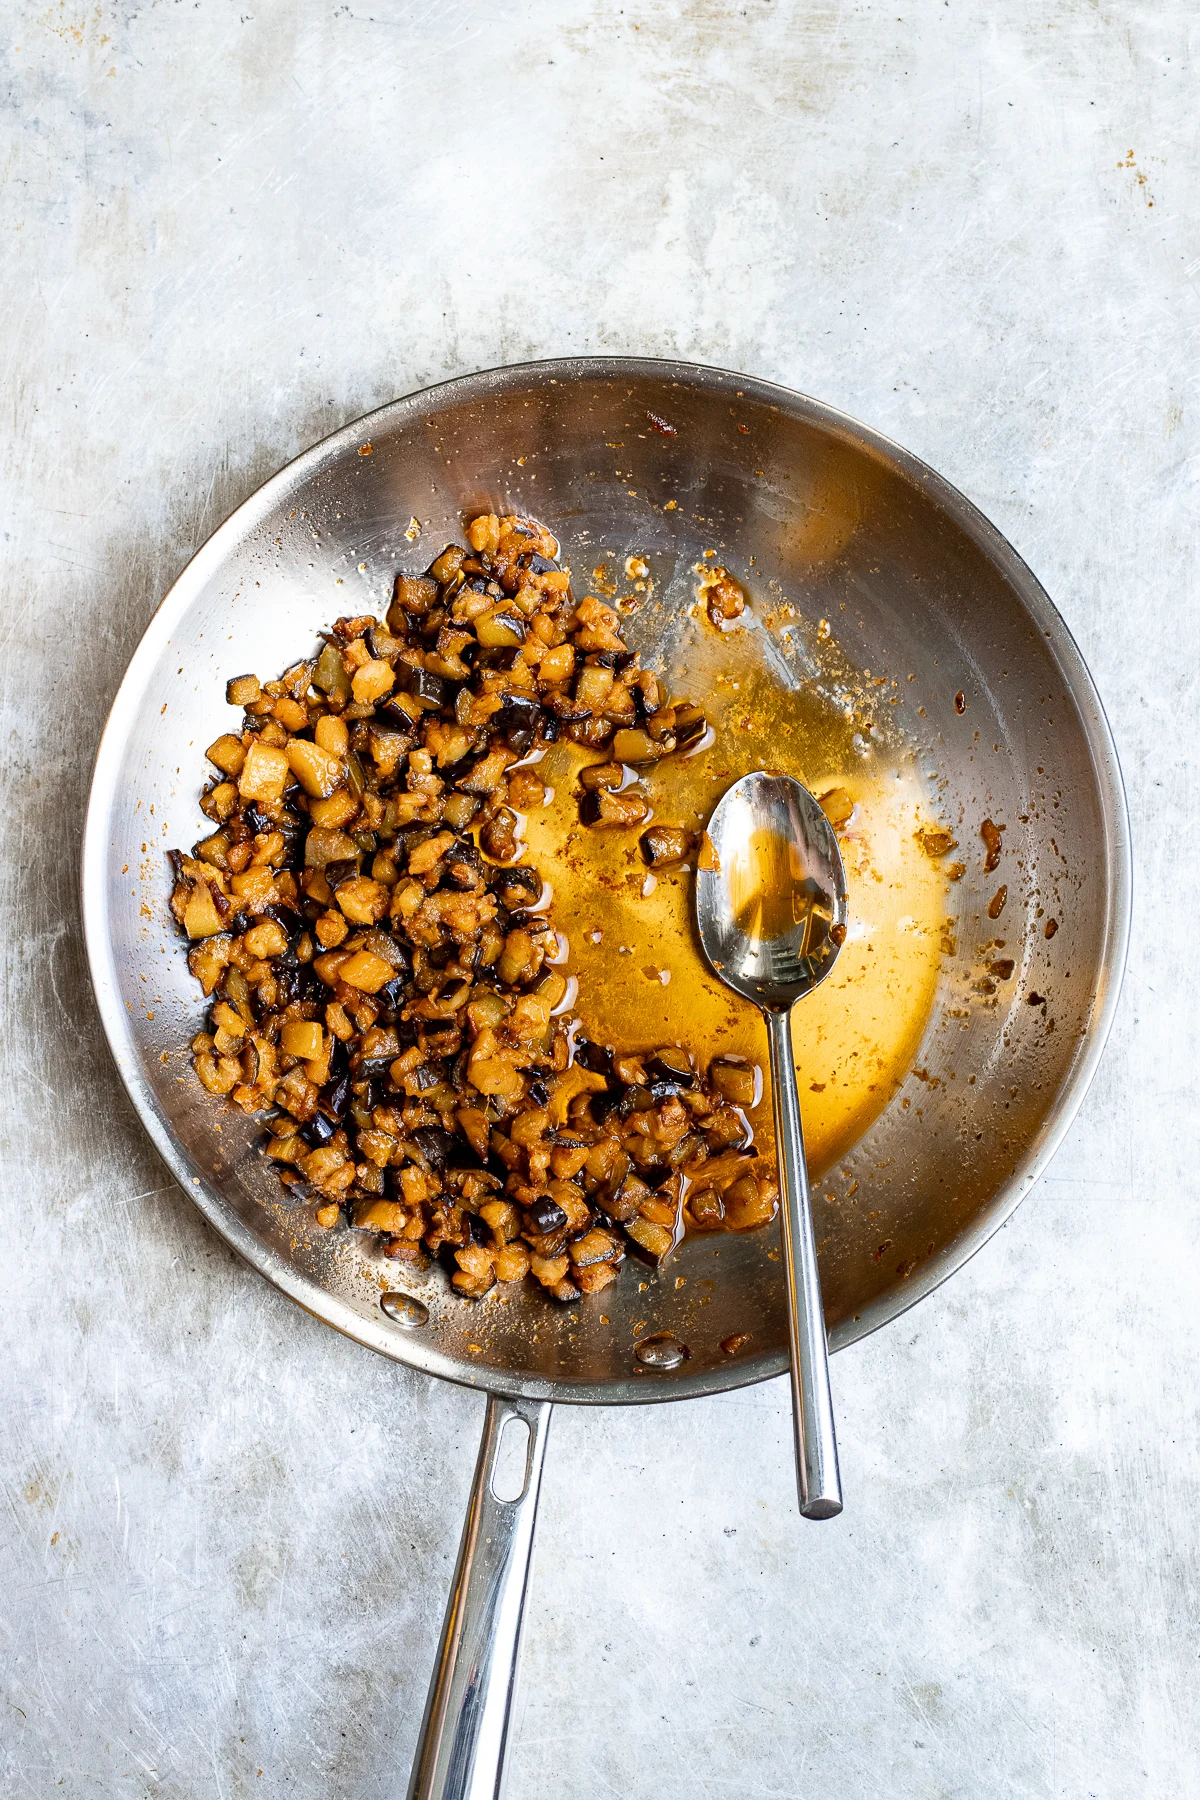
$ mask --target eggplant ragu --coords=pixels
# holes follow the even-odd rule
[[[450,1265],[454,1289],[471,1298],[531,1274],[560,1302],[604,1288],[629,1252],[661,1262],[688,1227],[748,1229],[773,1215],[778,1190],[758,1165],[743,1107],[753,1100],[754,1070],[731,1058],[699,1064],[674,1044],[638,1054],[588,1041],[571,1012],[541,875],[521,860],[519,814],[545,799],[533,752],[563,736],[596,755],[580,772],[580,818],[594,830],[636,830],[649,820],[648,775],[708,730],[701,708],[672,699],[623,643],[618,613],[590,595],[576,603],[551,534],[533,520],[485,515],[467,527],[468,548],[448,546],[423,577],[398,576],[388,616],[337,619],[317,655],[264,684],[250,674],[228,682],[227,699],[243,709],[243,729],[220,736],[206,754],[217,771],[200,800],[214,830],[187,855],[173,851],[172,914],[191,942],[188,966],[212,1001],[208,1026],[191,1044],[199,1082],[266,1123],[266,1150],[295,1199],[313,1204],[318,1224],[377,1233],[384,1255],[414,1263],[436,1254]],[[650,867],[680,867],[695,841],[683,828],[654,824],[640,841]]]

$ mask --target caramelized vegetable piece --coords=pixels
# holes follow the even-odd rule
[[[290,773],[288,758],[280,748],[266,744],[260,740],[252,743],[246,753],[238,781],[238,791],[243,800],[272,802],[280,799]]]
[[[344,703],[351,693],[351,683],[341,655],[333,643],[328,643],[317,660],[313,675],[313,684],[333,698]]]
[[[302,1059],[314,1059],[320,1057],[324,1047],[324,1031],[318,1023],[294,1019],[284,1026],[280,1034],[280,1046],[286,1055]]]
[[[711,1063],[709,1069],[709,1079],[714,1088],[724,1097],[738,1106],[747,1107],[755,1104],[758,1084],[757,1072],[753,1066],[747,1063],[729,1058],[718,1058]]]
[[[675,706],[675,735],[678,748],[683,749],[697,744],[709,728],[708,718],[700,707],[686,703]]]
[[[286,747],[287,764],[306,793],[317,798],[328,798],[345,778],[345,767],[337,756],[321,748],[317,743],[294,736]]]
[[[198,881],[193,884],[184,905],[181,923],[190,938],[203,938],[220,933],[223,929],[223,922],[213,897],[213,891],[205,881]]]
[[[206,751],[207,758],[219,769],[230,776],[236,776],[240,773],[246,758],[246,748],[239,737],[229,734],[223,734]]]
[[[639,841],[643,859],[653,870],[680,864],[691,854],[695,844],[694,834],[681,828],[655,825],[645,832]]]
[[[854,812],[855,803],[845,789],[836,786],[820,796],[818,803],[835,830],[840,828],[849,822]]]
[[[673,747],[672,740],[656,740],[646,729],[622,729],[615,733],[612,743],[613,756],[619,762],[634,765],[655,762],[664,754],[667,747]]]
[[[356,952],[338,966],[337,973],[339,980],[367,994],[376,994],[391,979],[393,972],[391,965],[380,957],[368,951],[362,950]]]
[[[584,824],[601,828],[628,829],[643,823],[649,815],[650,809],[648,801],[636,792],[630,791],[615,793],[604,788],[585,795],[580,808],[580,816]]]
[[[603,789],[614,792],[618,791],[626,782],[626,771],[619,762],[606,762],[587,766],[581,770],[579,779],[581,785],[586,792],[593,792]]]
[[[257,702],[262,696],[262,689],[258,679],[253,673],[231,678],[226,685],[226,700],[228,704],[245,707]]]

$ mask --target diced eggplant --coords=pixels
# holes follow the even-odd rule
[[[406,980],[403,974],[397,974],[380,989],[374,998],[381,1007],[380,1017],[390,1023],[394,1021],[396,1015],[406,1003]]]
[[[611,1047],[603,1047],[583,1037],[578,1037],[575,1041],[575,1051],[574,1060],[590,1071],[611,1077],[613,1070],[614,1053]]]
[[[393,1057],[388,1056],[360,1057],[353,1072],[356,1079],[364,1079],[372,1081],[382,1081],[388,1074]]]
[[[675,1172],[671,1164],[669,1162],[660,1164],[652,1163],[639,1165],[638,1173],[641,1180],[650,1190],[657,1191],[667,1183]]]
[[[567,1225],[567,1214],[548,1193],[537,1198],[528,1210],[528,1219],[534,1231],[541,1235],[547,1235],[560,1230]]]
[[[754,1066],[746,1062],[729,1058],[716,1058],[709,1066],[709,1082],[726,1099],[739,1106],[752,1106],[755,1101],[757,1078]]]
[[[580,784],[586,792],[595,792],[602,789],[612,792],[618,792],[626,782],[626,769],[618,762],[609,761],[585,766],[579,773]]]
[[[629,829],[645,822],[650,812],[649,804],[645,798],[631,790],[621,793],[613,793],[602,789],[584,795],[580,807],[580,817],[584,824],[601,829]]]
[[[611,1087],[603,1091],[592,1093],[589,1097],[589,1105],[593,1119],[598,1126],[602,1126],[612,1113],[620,1113],[624,1092],[618,1087]]]
[[[294,956],[294,944],[303,930],[304,921],[298,911],[282,903],[275,903],[264,908],[262,916],[274,920],[282,927],[289,940],[289,948],[282,954],[287,955],[290,951]]]
[[[443,1025],[435,1025],[422,1032],[418,1040],[421,1051],[426,1060],[440,1061],[457,1054],[462,1042],[462,1031],[457,1024],[450,1022]]]
[[[660,869],[679,865],[690,856],[695,845],[695,835],[683,828],[664,825],[654,825],[641,835],[639,845],[644,860],[651,869]]]
[[[392,933],[377,926],[365,933],[364,942],[367,949],[390,964],[392,968],[405,975],[410,975],[412,970],[412,958],[410,952]]]
[[[337,1126],[323,1113],[317,1112],[312,1119],[302,1126],[300,1133],[306,1143],[315,1149],[320,1148],[329,1143],[336,1133]]]
[[[501,905],[510,913],[516,913],[530,908],[536,904],[542,892],[543,882],[539,872],[525,864],[507,867],[497,872],[499,879],[492,880],[491,887]]]
[[[405,739],[401,753],[415,746],[418,740],[413,727],[414,721],[403,705],[390,698],[376,705],[374,715],[375,723],[394,730]]]
[[[686,1052],[673,1046],[669,1046],[660,1049],[645,1063],[646,1070],[652,1081],[672,1084],[677,1090],[688,1090],[695,1086],[696,1072]]]
[[[450,886],[460,891],[470,891],[478,887],[484,879],[484,866],[476,846],[468,840],[459,841],[447,852],[442,860],[443,880]]]
[[[299,1000],[301,994],[302,972],[299,966],[281,966],[284,958],[276,959],[274,973],[278,1006],[282,1008]]]
[[[480,616],[474,622],[475,635],[480,645],[486,650],[504,649],[518,647],[526,641],[527,624],[517,608],[509,610],[498,609]]]
[[[617,731],[613,739],[612,749],[614,760],[634,766],[658,761],[665,752],[665,744],[654,739],[645,727],[639,728],[624,728]]]
[[[506,695],[502,707],[493,717],[493,723],[499,736],[503,737],[511,748],[521,754],[528,750],[537,736],[543,717],[543,709],[540,703],[531,696],[510,693]]]
[[[624,1117],[631,1113],[651,1110],[656,1104],[655,1097],[649,1086],[634,1083],[630,1083],[625,1088],[621,1096],[619,1109]]]
[[[446,679],[423,668],[415,668],[409,663],[401,662],[396,665],[396,685],[399,691],[409,694],[432,707],[440,707],[445,703],[447,695],[447,684]]]
[[[345,1073],[322,1089],[319,1104],[320,1110],[327,1118],[340,1122],[344,1117],[351,1101],[351,1084],[349,1074]]]
[[[390,630],[403,634],[409,627],[411,619],[425,616],[436,605],[438,598],[438,583],[435,577],[411,577],[400,574],[396,578],[393,600],[387,614],[387,624]]]
[[[253,673],[231,678],[226,685],[226,704],[245,707],[249,706],[262,698],[262,689],[258,678]]]
[[[334,859],[325,865],[324,870],[325,877],[331,889],[335,891],[339,886],[356,878],[359,873],[360,859],[357,855],[353,857]]]
[[[480,845],[488,856],[498,862],[507,862],[520,853],[519,823],[513,809],[503,805],[484,826],[480,834]]]
[[[453,1166],[452,1159],[456,1142],[455,1135],[440,1127],[424,1126],[414,1131],[413,1139],[426,1158],[431,1168],[440,1173],[448,1167]]]
[[[405,638],[393,636],[391,632],[374,624],[366,634],[372,657],[377,660],[386,660],[396,657],[405,647]]]
[[[556,693],[548,697],[547,704],[560,724],[567,725],[583,722],[591,719],[593,715],[593,708],[579,704],[571,696]]]
[[[698,741],[709,728],[709,721],[701,708],[693,705],[680,705],[675,708],[675,735],[677,748],[682,749]]]

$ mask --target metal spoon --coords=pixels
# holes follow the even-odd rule
[[[813,795],[797,779],[759,771],[742,777],[722,796],[707,825],[713,856],[702,856],[695,891],[697,921],[703,952],[722,982],[763,1009],[768,1031],[775,1131],[782,1193],[781,1226],[788,1305],[794,1418],[800,1509],[805,1518],[826,1519],[841,1513],[842,1503],[826,1339],[790,1026],[791,1006],[829,974],[844,938],[847,912],[845,875],[834,831]]]

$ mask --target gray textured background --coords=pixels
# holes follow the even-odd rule
[[[403,1791],[470,1473],[481,1400],[400,1372],[311,1322],[230,1259],[155,1162],[111,1073],[88,998],[74,889],[81,809],[96,737],[121,671],[162,591],[212,526],[288,456],[379,401],[475,366],[584,349],[701,357],[793,384],[888,431],[961,485],[1010,536],[1061,605],[1108,700],[1129,787],[1140,889],[1132,959],[1115,1041],[1069,1144],[1011,1225],[939,1296],[834,1364],[849,1511],[833,1526],[797,1524],[783,1384],[679,1408],[559,1413],[551,1440],[511,1800],[695,1800],[699,1795],[959,1800],[1200,1795],[1197,1641],[1197,827],[1196,333],[1200,175],[1191,0],[940,0],[459,3],[35,0],[7,10],[4,39],[2,591],[4,995],[0,1293],[0,1768],[5,1795],[391,1797]]]

